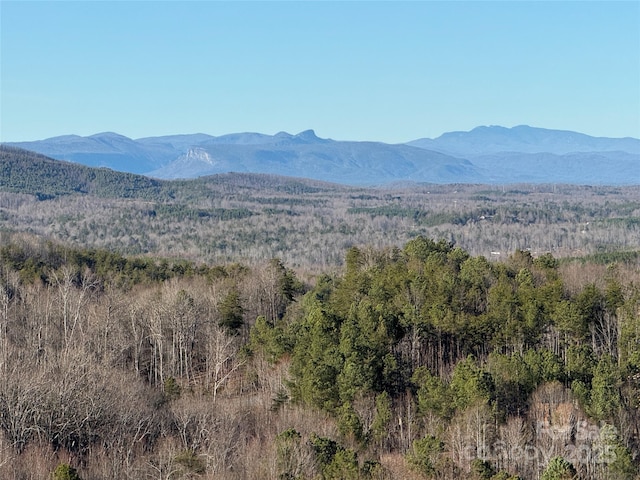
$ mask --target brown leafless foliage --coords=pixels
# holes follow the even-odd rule
[[[156,205],[141,201],[71,197],[41,201],[25,195],[0,194],[1,226],[87,246],[107,247],[138,254],[188,258],[199,263],[241,261],[250,266],[228,266],[224,276],[186,276],[162,282],[120,285],[103,281],[89,271],[64,266],[50,271],[48,280],[23,281],[15,271],[0,271],[0,478],[15,479],[47,478],[60,461],[77,465],[83,478],[102,479],[278,479],[281,473],[275,440],[280,433],[294,428],[303,440],[293,448],[288,468],[306,478],[318,478],[319,471],[307,440],[313,435],[341,439],[335,417],[286,401],[289,357],[273,363],[259,352],[247,353],[249,329],[259,315],[271,323],[290,322],[301,314],[301,306],[282,295],[282,264],[295,267],[300,277],[313,282],[315,272],[338,272],[346,249],[352,245],[395,246],[418,234],[453,240],[472,253],[498,259],[519,247],[561,256],[595,252],[606,247],[639,248],[638,223],[621,221],[640,197],[638,188],[617,188],[605,195],[601,189],[529,187],[510,192],[478,186],[432,186],[398,190],[326,189],[298,196],[273,190],[257,193],[251,184],[212,187],[212,196],[195,200],[198,208],[247,208],[260,214],[238,220],[154,217],[144,213]],[[468,475],[474,458],[488,458],[496,468],[536,479],[550,457],[578,446],[578,434],[593,447],[598,425],[590,421],[564,384],[545,384],[535,392],[520,415],[499,419],[484,405],[474,405],[449,422],[433,414],[419,415],[414,392],[410,388],[393,400],[388,432],[379,450],[342,438],[344,445],[383,464],[381,478],[418,478],[403,457],[416,440],[433,434],[444,440],[444,455],[450,460],[439,477],[445,479]],[[407,336],[394,348],[409,368],[425,365],[449,378],[452,366],[438,361],[438,349],[425,344],[409,322]],[[568,263],[559,267],[565,294],[574,296],[588,284],[605,287],[606,267]],[[599,351],[616,357],[621,317],[609,313],[593,323]],[[634,446],[640,431],[635,394],[631,389],[623,399],[629,409],[616,412],[623,444]],[[244,325],[234,334],[221,326],[220,302],[235,288],[244,311]],[[362,395],[353,404],[366,436],[375,419],[375,397]],[[443,223],[431,224],[417,217],[379,213],[391,204],[444,217]],[[34,235],[1,233],[1,242],[18,241],[33,257],[43,245]],[[584,478],[607,478],[594,458],[577,465]],[[401,300],[419,313],[425,307],[423,298],[408,289]],[[621,266],[618,275],[630,284],[640,280],[637,268]],[[560,353],[562,340],[552,329],[548,333],[549,346]],[[370,263],[390,251],[364,250]],[[517,219],[510,218],[515,204],[526,205]]]
[[[576,256],[615,249],[638,249],[640,226],[632,220],[640,215],[638,187],[606,187],[523,185],[503,187],[467,185],[435,185],[381,189],[366,189],[323,185],[301,193],[289,193],[276,183],[264,181],[259,177],[237,178],[210,184],[210,194],[173,199],[174,204],[194,209],[248,209],[254,215],[238,219],[172,215],[155,212],[162,203],[130,199],[113,199],[84,196],[66,196],[43,201],[24,194],[2,193],[0,226],[14,232],[28,232],[84,246],[105,247],[133,254],[151,254],[216,263],[241,260],[252,264],[279,257],[289,266],[324,271],[341,264],[345,250],[353,245],[369,245],[379,248],[402,244],[419,234],[449,240],[475,255],[501,259],[518,249],[531,251],[534,255],[550,252],[556,257]]]

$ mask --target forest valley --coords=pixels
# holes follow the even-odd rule
[[[556,258],[597,256],[606,261],[620,260],[619,254],[637,256],[640,249],[640,187],[557,185],[472,185],[398,184],[374,188],[352,187],[304,179],[253,174],[230,173],[189,180],[163,181],[101,168],[94,168],[50,159],[24,150],[0,146],[0,232],[24,232],[80,248],[101,248],[128,255],[149,256],[211,264],[242,263],[255,266],[275,257],[304,276],[331,272],[344,265],[345,252],[352,246],[401,247],[417,236],[453,242],[473,256],[480,255],[490,259],[501,259],[518,250],[528,250],[536,257],[549,252]]]
[[[343,249],[344,267],[302,277],[280,259],[246,264],[230,262],[215,264],[118,253],[100,247],[83,248],[50,241],[28,234],[3,232],[0,247],[0,477],[6,479],[436,479],[617,480],[638,478],[640,430],[640,272],[637,255],[606,262],[564,259],[517,250],[495,262],[471,254],[451,242],[418,235],[399,246],[376,247],[352,246]]]

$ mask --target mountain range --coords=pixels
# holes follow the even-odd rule
[[[435,139],[423,138],[402,144],[362,141],[337,141],[318,137],[312,129],[293,135],[285,132],[269,135],[258,133],[238,133],[219,136],[199,134],[163,136],[134,139],[110,132],[85,137],[70,135],[29,142],[14,142],[5,144],[36,152],[55,159],[165,179],[192,178],[219,173],[236,172],[265,173],[307,178],[353,185],[379,185],[397,182],[464,183],[559,183],[582,184],[640,184],[640,140],[635,138],[614,138],[594,137],[576,132],[538,128],[523,125],[518,127],[482,126],[466,132],[448,132]]]

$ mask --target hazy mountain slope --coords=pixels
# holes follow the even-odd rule
[[[74,135],[63,136],[32,142],[6,143],[9,145],[40,153],[55,159],[69,161],[95,167],[105,167],[120,171],[140,174],[155,169],[176,158],[176,149],[169,143],[160,142],[149,144],[135,141],[127,137],[110,132],[106,132],[86,137],[81,137]]]
[[[8,144],[38,152],[57,159],[167,179],[196,177],[227,172],[248,172],[292,176],[353,185],[372,185],[406,181],[440,183],[510,183],[521,182],[589,184],[640,184],[640,140],[632,138],[598,138],[574,132],[520,126],[511,128],[492,126],[476,128],[468,132],[449,132],[435,139],[420,139],[404,144],[393,145],[377,142],[336,141],[317,137],[312,129],[294,135],[284,132],[271,135],[252,132],[234,133],[216,137],[200,133],[142,138],[135,140],[113,133],[103,133],[85,137],[69,135],[39,141]]]
[[[280,132],[274,135],[269,135],[258,133],[249,132],[243,133],[234,133],[212,138],[202,145],[217,145],[221,144],[234,145],[271,145],[294,144],[307,144],[314,143],[319,144],[332,142],[332,140],[322,139],[316,136],[314,130],[307,130],[294,135],[284,132]]]
[[[473,158],[473,164],[482,172],[488,183],[559,183],[593,185],[635,185],[640,184],[640,159],[638,155],[625,152],[584,152],[559,155],[548,153],[535,153],[501,152],[493,154],[478,156]]]
[[[559,155],[576,152],[595,152],[622,151],[636,154],[640,154],[640,140],[633,138],[615,138],[593,137],[576,132],[538,128],[523,125],[510,128],[495,126],[481,126],[467,132],[452,132],[446,133],[435,139],[423,138],[406,143],[413,146],[465,157],[472,157],[501,152],[546,153],[553,153]]]
[[[136,139],[135,142],[146,146],[150,146],[162,148],[172,149],[171,155],[175,155],[176,151],[181,152],[186,151],[190,146],[197,145],[215,138],[210,135],[199,133],[195,134],[191,134],[173,135],[153,137],[148,137]]]
[[[114,133],[107,132],[85,137],[74,135],[68,135],[30,142],[11,142],[4,144],[32,151],[60,160],[64,160],[95,167],[106,167],[115,170],[141,174],[160,169],[188,152],[191,148],[210,145],[276,145],[284,143],[320,143],[329,141],[320,139],[311,130],[295,135],[282,132],[272,136],[258,133],[236,133],[216,137],[204,134],[173,135],[141,138],[136,140]],[[180,177],[186,177],[191,175],[176,175]]]
[[[355,185],[388,183],[392,181],[407,180],[441,183],[462,182],[473,182],[479,179],[479,173],[469,161],[404,145],[390,145],[372,142],[364,142],[302,141],[297,135],[274,144],[235,145],[225,144],[208,144],[191,149],[174,162],[163,168],[149,173],[156,178],[188,178],[232,171],[264,173],[302,177]]]

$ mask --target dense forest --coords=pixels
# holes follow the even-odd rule
[[[264,175],[229,174],[188,181],[163,181],[60,162],[16,149],[0,147],[0,478],[12,479],[356,479],[591,480],[638,480],[640,465],[640,187],[406,185],[363,189]]]
[[[306,284],[278,259],[250,267],[240,264],[210,266],[184,261],[162,261],[126,256],[100,249],[76,249],[22,235],[4,236],[0,256],[0,341],[2,346],[0,396],[0,477],[13,479],[58,478],[221,478],[326,479],[457,478],[462,475],[478,479],[635,479],[638,473],[640,376],[640,270],[636,262],[611,264],[561,262],[548,254],[536,257],[519,250],[502,262],[490,262],[445,242],[416,237],[401,248],[349,248],[342,273],[322,275]]]

